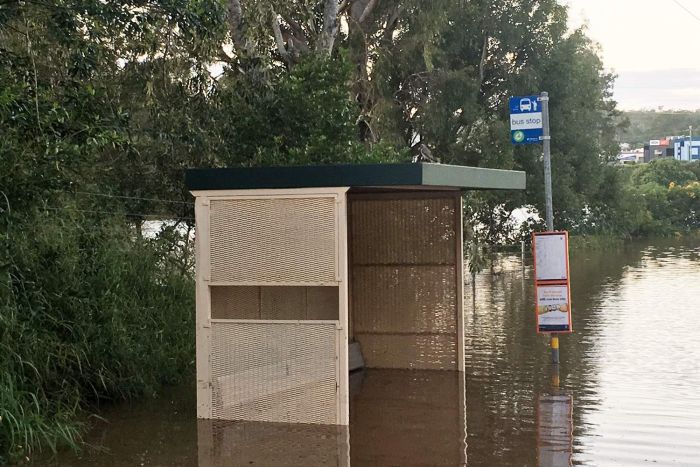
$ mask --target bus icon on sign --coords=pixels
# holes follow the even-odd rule
[[[519,110],[522,112],[531,112],[532,110],[532,104],[529,98],[521,98],[519,104]]]

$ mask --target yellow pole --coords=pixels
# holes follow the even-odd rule
[[[559,339],[557,334],[556,333],[552,333],[551,335],[551,339],[550,343],[551,347],[552,363],[557,364],[559,363]]]

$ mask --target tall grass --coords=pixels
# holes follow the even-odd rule
[[[571,252],[594,250],[601,250],[614,249],[620,247],[625,243],[625,239],[619,235],[607,234],[609,235],[599,234],[595,235],[571,235],[569,239]]]
[[[179,380],[192,364],[194,349],[193,325],[194,294],[192,278],[167,260],[168,248],[158,239],[141,239],[123,218],[98,219],[67,209],[63,211],[38,211],[21,219],[6,217],[0,235],[0,462],[33,455],[36,451],[66,445],[78,448],[83,427],[78,420],[94,402],[154,394],[161,385]]]

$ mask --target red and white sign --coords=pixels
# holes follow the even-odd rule
[[[532,238],[535,280],[535,303],[538,333],[572,333],[568,243],[568,232],[563,231],[547,232],[533,233]]]

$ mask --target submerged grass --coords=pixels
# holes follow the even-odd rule
[[[69,210],[46,212],[39,211],[22,219],[5,219],[0,241],[0,463],[23,459],[43,449],[55,450],[60,446],[79,447],[82,426],[79,420],[89,406],[95,402],[155,394],[161,385],[178,381],[192,364],[194,349],[193,325],[194,289],[190,275],[169,261],[170,248],[158,239],[141,239],[123,218],[95,219]]]
[[[589,250],[600,250],[620,247],[624,244],[626,240],[620,236],[608,235],[582,235],[572,235],[569,237],[570,251]]]

